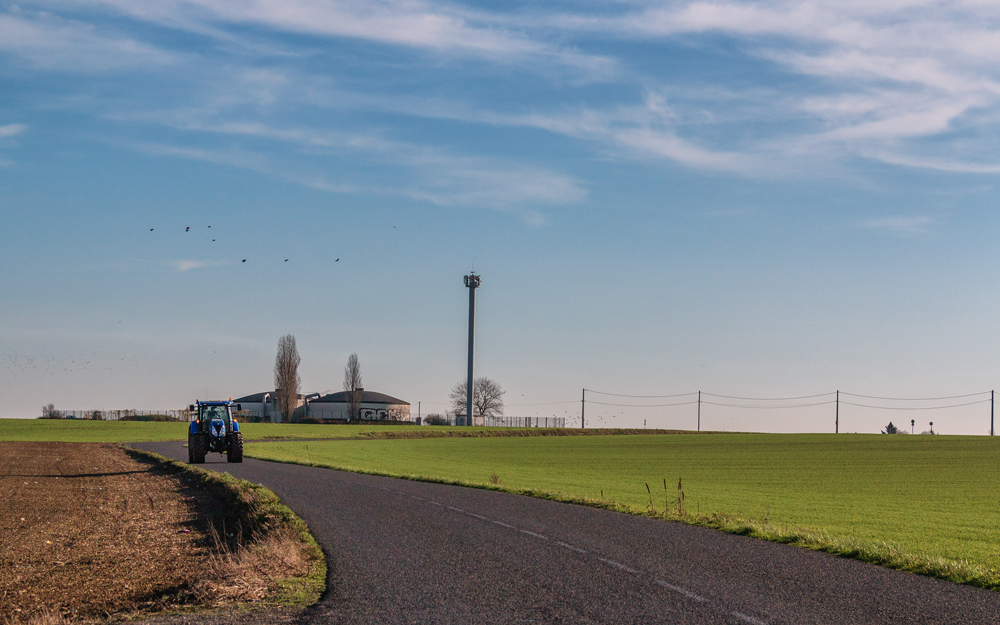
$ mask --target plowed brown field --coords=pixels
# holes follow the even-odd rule
[[[46,611],[74,617],[101,617],[191,602],[191,587],[206,568],[215,542],[206,535],[206,524],[198,522],[198,513],[211,503],[200,501],[205,496],[179,475],[164,474],[112,444],[0,442],[0,618],[17,622]]]

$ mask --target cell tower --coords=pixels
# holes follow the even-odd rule
[[[474,375],[474,336],[475,314],[475,290],[480,286],[481,278],[482,277],[475,275],[474,271],[464,277],[465,286],[469,289],[469,318],[468,341],[467,397],[466,406],[466,416],[465,425],[472,425],[473,405]]]

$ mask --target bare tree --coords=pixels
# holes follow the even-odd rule
[[[504,409],[503,396],[505,392],[498,383],[488,377],[479,377],[474,380],[473,397],[473,416],[480,417],[498,417],[503,415]],[[454,386],[450,393],[451,406],[456,414],[465,414],[466,410],[467,390],[467,381],[463,380]]]
[[[301,379],[297,372],[301,359],[298,353],[294,336],[290,334],[280,338],[278,342],[278,348],[274,368],[274,375],[278,407],[283,421],[287,422],[291,421],[292,416],[297,405]]]
[[[349,357],[345,368],[343,385],[344,391],[347,391],[347,397],[349,408],[349,421],[357,421],[360,417],[360,407],[362,398],[363,388],[360,365],[357,354],[353,352]]]
[[[50,403],[42,407],[42,419],[58,419],[62,418],[60,411],[56,410],[54,404]]]

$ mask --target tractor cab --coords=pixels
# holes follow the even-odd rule
[[[235,404],[231,401],[212,401],[202,402],[198,401],[193,405],[189,406],[189,410],[195,417],[191,431],[206,433],[213,437],[221,437],[231,432],[239,431],[239,427],[232,415],[233,407],[238,411],[242,408],[239,404]]]
[[[197,401],[188,408],[194,417],[189,426],[189,461],[196,463],[204,462],[204,452],[215,452],[225,454],[230,462],[242,462],[242,436],[238,422],[232,416],[233,409],[241,411],[241,406],[229,401]]]

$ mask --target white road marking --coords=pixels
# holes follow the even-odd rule
[[[581,554],[587,554],[588,552],[582,549],[566,543],[559,541],[555,541],[557,545],[573,551],[577,552]]]
[[[452,511],[495,524],[508,529],[517,530],[521,533],[543,540],[550,540],[546,536],[524,529],[519,529],[512,525],[496,520],[492,520],[480,515],[414,495],[408,495],[413,499],[424,501],[434,505],[444,507]],[[709,600],[682,587],[657,579],[653,579],[656,584],[694,601],[712,604]],[[634,575],[641,575],[640,572],[616,561],[597,556],[598,560],[610,566]],[[764,621],[738,612],[732,611],[730,615],[750,625],[769,625]],[[554,541],[556,545],[574,551],[583,555],[588,555],[588,551],[561,541]],[[403,495],[407,494],[400,491],[383,488],[381,489]]]
[[[622,564],[615,561],[600,557],[598,557],[598,561],[599,560],[611,566],[627,572],[633,574],[639,574],[639,571],[630,568]]]
[[[523,529],[518,530],[522,533],[544,540],[549,540],[546,536]]]
[[[678,586],[669,583],[661,580],[654,580],[657,584],[687,597],[698,602],[707,602],[707,599]]]

